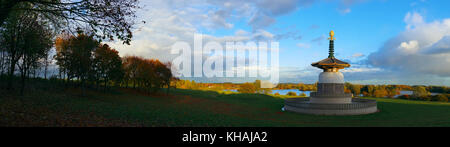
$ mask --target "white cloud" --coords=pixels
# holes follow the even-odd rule
[[[280,31],[275,34],[264,29],[266,27],[276,23],[276,17],[282,15],[292,12],[300,8],[309,6],[315,2],[314,0],[283,0],[279,1],[265,0],[261,1],[255,0],[244,1],[238,0],[213,0],[209,1],[199,0],[182,1],[174,0],[153,0],[140,2],[145,5],[144,9],[138,12],[138,19],[144,20],[148,23],[137,26],[131,45],[124,45],[119,42],[109,42],[108,44],[117,49],[121,56],[128,55],[135,55],[150,58],[158,59],[164,62],[170,61],[178,55],[173,55],[169,52],[172,45],[177,41],[185,41],[193,45],[193,37],[195,33],[204,33],[203,30],[213,31],[219,29],[230,29],[236,27],[234,23],[237,20],[248,20],[247,25],[251,27],[250,30],[237,29],[233,35],[225,36],[214,36],[207,33],[203,35],[203,43],[213,40],[222,43],[229,41],[238,41],[277,40],[290,38],[298,40],[302,38],[298,31]],[[312,42],[320,42],[326,38],[324,34]],[[313,69],[314,72],[306,71],[301,72],[307,75],[321,70]],[[311,46],[305,43],[299,45],[307,48]],[[290,73],[287,77],[292,77],[298,74],[294,73]],[[286,73],[284,69],[280,74]],[[318,26],[313,26],[313,28],[318,28]]]
[[[343,9],[339,9],[339,12],[343,14],[346,14],[351,12],[351,9],[350,8],[347,8]]]
[[[346,14],[351,12],[350,6],[351,7],[353,5],[367,1],[368,0],[339,0],[339,8],[337,10],[342,14]]]
[[[244,30],[240,29],[236,31],[235,34],[237,36],[244,36],[249,34],[250,33]]]
[[[274,36],[273,34],[264,30],[258,30],[253,34],[253,38],[256,40],[271,40]]]
[[[406,54],[411,54],[416,53],[419,48],[419,44],[417,40],[413,40],[406,42],[402,42],[398,48],[404,52]]]
[[[346,73],[350,73],[361,72],[359,73],[364,72],[375,72],[384,71],[380,68],[376,68],[364,67],[361,67],[357,68],[350,68],[341,70],[341,72]]]
[[[176,41],[182,41],[193,42],[193,34],[198,33],[202,33],[203,28],[210,31],[222,28],[226,29],[235,28],[233,21],[243,19],[248,21],[248,25],[252,27],[250,31],[240,30],[235,32],[234,36],[224,36],[220,37],[205,35],[205,37],[220,41],[236,41],[271,39],[277,40],[291,38],[298,40],[302,38],[297,31],[286,32],[281,34],[274,34],[264,29],[264,28],[276,22],[275,16],[287,14],[300,8],[309,6],[316,1],[310,0],[283,0],[279,1],[265,0],[261,1],[255,0],[244,1],[236,0],[214,0],[210,1],[198,0],[183,1],[173,0],[153,0],[149,1],[142,1],[143,9],[138,12],[138,20],[143,20],[148,23],[137,26],[132,43],[131,46],[123,45],[119,42],[110,42],[111,46],[119,50],[121,55],[138,55],[150,58],[158,58],[165,61],[169,61],[173,56],[168,54],[171,45]],[[352,4],[352,1],[342,3],[348,4]],[[319,40],[324,38],[323,35]]]
[[[392,70],[400,73],[420,75],[433,75],[445,77],[450,77],[450,19],[447,19],[430,22],[424,22],[422,16],[417,13],[407,13],[405,19],[405,21],[409,27],[403,32],[399,34],[395,37],[389,40],[376,52],[369,55],[368,60],[369,64],[375,66]]]
[[[322,35],[319,37],[312,39],[311,42],[314,42],[318,44],[319,45],[326,39],[326,35],[322,34],[324,35]]]
[[[423,24],[424,22],[423,18],[419,13],[415,12],[411,13],[412,12],[408,12],[404,19],[405,23],[407,23],[406,29],[411,29],[412,26],[417,26]]]
[[[256,4],[248,2],[240,3],[234,0],[222,1],[208,1],[196,0],[190,1],[158,0],[143,1],[144,9],[138,12],[139,19],[145,20],[148,23],[138,26],[134,32],[134,38],[130,45],[124,45],[117,41],[108,43],[119,51],[121,56],[128,55],[136,55],[151,58],[156,58],[165,61],[170,61],[176,56],[169,54],[170,47],[177,41],[185,41],[193,45],[193,35],[196,33],[202,33],[200,30],[205,27],[208,30],[214,30],[220,28],[233,28],[234,24],[228,20],[236,19],[233,17],[245,17],[250,18],[253,12],[257,12]],[[217,41],[222,43],[226,41],[248,41],[254,39],[262,40],[267,39],[271,39],[275,36],[266,30],[258,29],[251,32],[240,30],[236,31],[235,35],[218,37],[204,34],[204,42],[211,40]],[[232,15],[237,12],[239,16]]]

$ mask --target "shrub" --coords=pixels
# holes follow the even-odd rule
[[[438,94],[440,95],[436,95],[433,99],[433,101],[448,102],[448,97],[447,96],[443,94]]]
[[[373,96],[378,97],[385,97],[389,94],[388,93],[383,87],[377,87],[377,89],[375,89],[374,93],[373,91]]]
[[[411,98],[410,95],[402,95],[397,98],[404,99],[408,99],[409,100]]]
[[[292,96],[296,96],[298,95],[294,92],[291,91],[289,92],[285,95]]]
[[[266,88],[262,90],[264,94],[268,95],[268,94],[272,93],[272,90],[268,88]]]
[[[279,96],[280,94],[278,92],[273,95]]]
[[[254,84],[249,83],[245,83],[241,85],[240,86],[238,90],[240,93],[254,93],[256,92],[256,88]]]
[[[426,89],[426,88],[422,86],[418,86],[414,88],[412,96],[413,97],[417,98],[422,99],[422,97],[426,97],[430,94],[429,93]]]
[[[305,97],[308,96],[304,93],[301,93],[299,96]]]
[[[369,97],[370,95],[368,92],[364,91],[362,93],[364,97]]]
[[[51,81],[57,81],[58,80],[58,76],[57,75],[53,75],[48,79]]]
[[[419,100],[430,101],[432,100],[432,97],[428,95],[424,96],[418,97]]]

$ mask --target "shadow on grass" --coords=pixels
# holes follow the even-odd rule
[[[0,126],[124,126],[243,126],[247,127],[258,126],[450,126],[450,106],[445,103],[423,102],[392,99],[386,99],[370,98],[378,100],[378,106],[381,112],[367,115],[349,116],[324,116],[300,114],[280,111],[284,102],[282,98],[261,94],[250,94],[232,93],[204,90],[171,89],[168,96],[164,88],[158,94],[149,94],[137,92],[132,89],[125,89],[113,90],[106,93],[90,89],[85,97],[78,95],[80,89],[74,88],[64,89],[57,85],[46,87],[49,83],[42,83],[43,88],[38,87],[33,91],[24,96],[18,96],[10,93],[11,98],[0,98],[0,110],[5,117],[0,117]],[[9,91],[0,90],[1,94]]]

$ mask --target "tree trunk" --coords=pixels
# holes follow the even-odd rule
[[[96,89],[99,90],[99,84],[100,82],[97,78],[96,83]]]
[[[168,82],[167,87],[168,85],[167,90],[166,96],[167,95],[169,95],[170,86],[170,82]]]
[[[15,68],[15,64],[16,64],[13,60],[10,64],[10,67],[8,77],[8,82],[7,89],[12,89],[13,85],[13,79]]]
[[[48,65],[47,56],[45,60],[44,74],[44,79],[47,79],[47,73]]]
[[[82,96],[85,96],[86,94],[85,90],[85,86],[84,83],[85,85],[85,80],[81,78],[80,77],[81,82]]]
[[[25,69],[21,75],[21,87],[20,91],[21,95],[24,95],[25,84],[26,74],[27,74]]]
[[[1,59],[0,63],[1,61],[0,66],[0,71],[1,69],[0,74],[0,76],[3,76],[4,72],[4,51],[1,51],[2,54],[1,55],[0,61]]]
[[[22,64],[22,68],[20,69],[21,71],[21,84],[20,91],[21,95],[24,95],[25,83],[25,81],[27,77],[27,75],[29,72],[28,67],[30,66],[27,66],[26,58],[24,56],[24,60]]]
[[[107,87],[107,83],[108,79],[106,78],[104,78],[104,92],[106,92]]]

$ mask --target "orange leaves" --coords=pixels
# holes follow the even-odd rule
[[[57,48],[57,55],[56,59],[59,66],[60,70],[64,71],[70,77],[77,77],[80,79],[85,79],[88,75],[87,73],[90,71],[92,59],[92,52],[99,46],[99,42],[92,37],[94,36],[90,36],[83,34],[79,34],[76,36],[72,36],[70,35],[62,37],[58,37],[55,43],[55,47]]]
[[[147,90],[150,92],[154,92],[165,85],[169,85],[172,75],[171,71],[167,66],[156,59],[145,59],[141,57],[133,56],[128,56],[123,58],[123,67],[125,71],[125,80],[127,85],[129,80],[138,86]]]

